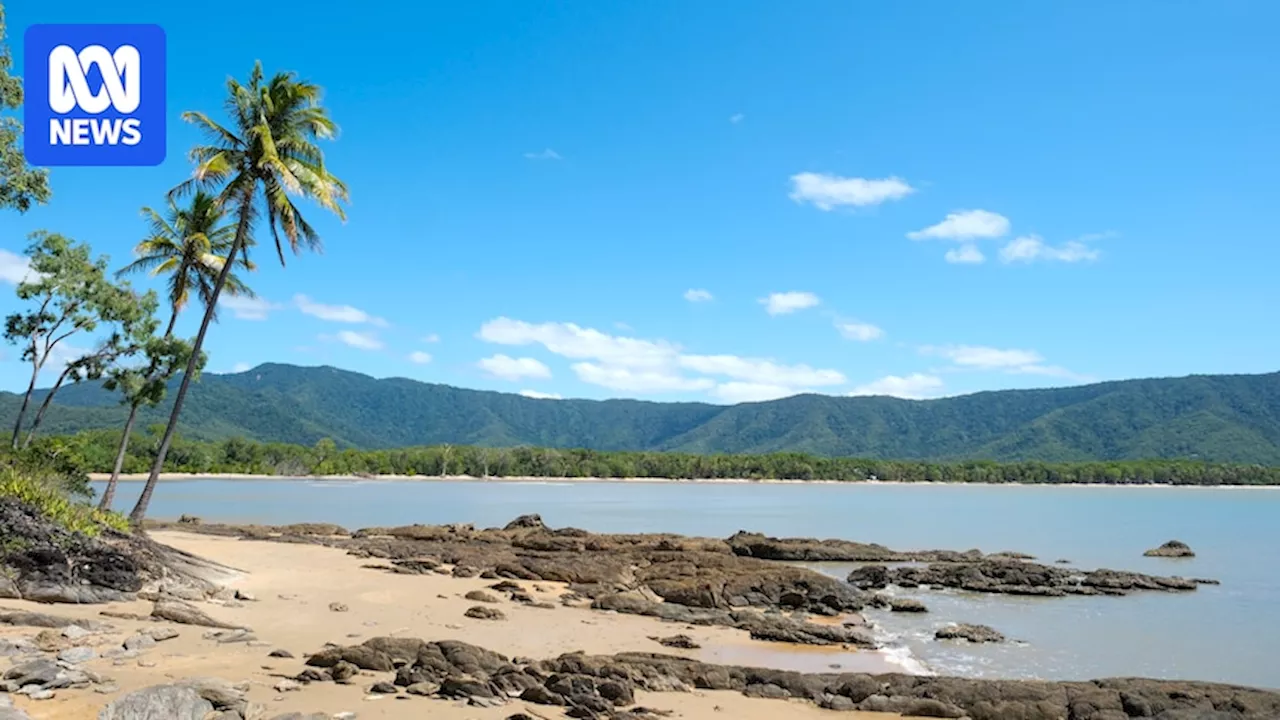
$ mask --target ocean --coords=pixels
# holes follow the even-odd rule
[[[1081,569],[1100,567],[1221,580],[1190,593],[1136,593],[1126,597],[1024,598],[948,591],[896,590],[898,594],[921,599],[931,611],[923,615],[868,612],[896,656],[918,671],[974,677],[1075,679],[1128,676],[1204,680],[1280,689],[1280,490],[1227,488],[993,486],[795,483],[718,483],[251,480],[202,479],[163,482],[154,495],[150,516],[171,519],[187,513],[212,521],[255,523],[332,522],[348,527],[467,522],[496,527],[523,513],[539,513],[551,527],[572,526],[600,532],[665,532],[724,538],[741,529],[777,536],[836,538],[883,544],[895,549],[940,549],[1026,552],[1046,563],[1065,558]],[[953,622],[983,623],[1002,631],[1013,643],[981,646],[932,640],[934,629]],[[1184,540],[1198,553],[1194,559],[1145,558],[1142,552],[1171,539]],[[130,508],[142,483],[121,482],[117,507]],[[842,579],[853,565],[817,563],[807,566]]]

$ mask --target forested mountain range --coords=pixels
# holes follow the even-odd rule
[[[580,447],[601,450],[680,451],[698,453],[761,453],[795,451],[826,456],[945,460],[973,459],[1065,461],[1173,458],[1280,465],[1280,374],[1199,376],[1110,382],[1065,388],[997,391],[920,402],[882,397],[797,396],[773,401],[726,406],[697,403],[662,403],[631,400],[544,400],[497,392],[472,390],[399,378],[379,379],[335,368],[265,364],[240,374],[204,374],[187,401],[181,428],[186,438],[214,440],[237,436],[259,441],[311,444],[326,436],[341,446],[371,449],[446,443],[488,446]],[[42,433],[57,434],[122,425],[125,413],[116,396],[88,382],[59,392]],[[0,417],[14,418],[21,396],[0,392]],[[144,412],[139,427],[164,420],[168,404]]]

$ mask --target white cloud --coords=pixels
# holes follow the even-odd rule
[[[347,305],[328,305],[316,302],[304,295],[299,294],[294,296],[294,302],[298,309],[305,314],[327,321],[355,324],[369,324],[379,327],[385,327],[389,324],[384,319],[373,316],[363,310]]]
[[[563,399],[561,395],[553,393],[546,393],[530,389],[520,390],[519,395],[529,398],[536,399],[558,400]]]
[[[974,210],[962,210],[949,213],[942,222],[921,230],[907,233],[907,237],[914,240],[929,239],[940,239],[959,240],[1002,237],[1010,231],[1010,221],[1000,214],[984,210],[976,209]]]
[[[836,320],[835,325],[842,336],[846,339],[865,342],[875,340],[884,336],[884,330],[874,325],[853,320]]]
[[[547,148],[539,152],[528,152],[524,153],[524,158],[532,160],[561,160],[562,156],[554,150],[550,148]]]
[[[337,333],[335,337],[338,341],[349,346],[357,349],[373,351],[380,350],[384,347],[384,343],[372,332],[360,332],[348,330],[342,330]]]
[[[787,292],[772,293],[768,297],[760,299],[759,302],[764,305],[767,313],[773,316],[787,314],[819,305],[821,300],[815,294],[808,292],[791,291]]]
[[[735,113],[729,117],[729,122],[733,124],[737,124],[741,122],[745,119],[745,115],[742,113]]]
[[[687,301],[696,303],[699,302],[707,302],[714,299],[712,293],[704,289],[690,289],[685,292],[683,296]]]
[[[730,403],[760,402],[788,397],[806,392],[805,390],[779,385],[733,381],[716,385],[709,394],[718,399]]]
[[[500,317],[481,326],[479,338],[490,343],[518,346],[540,344],[552,353],[576,360],[595,360],[605,364],[627,367],[658,367],[669,365],[678,353],[678,346],[664,341],[652,341],[610,335],[591,328],[584,328],[572,323],[546,323],[536,324]]]
[[[841,206],[861,207],[878,205],[887,201],[902,199],[915,190],[905,181],[896,177],[881,179],[850,178],[821,173],[804,172],[791,176],[792,190],[789,197],[797,203],[811,203],[820,210],[829,211]]]
[[[483,359],[477,362],[477,366],[494,376],[505,380],[514,381],[524,378],[551,378],[551,371],[546,365],[534,358],[515,358],[502,354],[497,354],[491,357]]]
[[[432,333],[422,338],[422,342],[429,343],[436,343],[440,341],[440,338],[438,334]]]
[[[246,372],[251,369],[251,365],[246,362],[239,362],[234,364],[232,371],[234,373],[241,373]]]
[[[713,380],[706,378],[687,378],[666,368],[639,368],[603,365],[581,361],[570,366],[583,382],[621,391],[642,393],[659,392],[708,390],[715,385]]]
[[[1001,349],[989,347],[960,345],[937,347],[926,346],[921,348],[922,353],[944,357],[959,366],[967,368],[989,370],[1005,370],[1039,363],[1045,360],[1041,354],[1033,350],[1011,349]]]
[[[845,376],[836,370],[811,368],[807,365],[781,365],[769,360],[728,355],[682,355],[679,359],[680,367],[711,375],[723,375],[739,380],[765,385],[784,386],[793,388],[802,387],[836,385],[846,382]]]
[[[233,316],[239,319],[257,321],[266,320],[270,312],[276,310],[279,306],[261,298],[253,298],[223,294],[219,297],[218,304],[232,312]]]
[[[408,356],[409,361],[416,364],[426,364],[432,362],[432,355],[426,352],[420,351],[413,351]]]
[[[7,250],[0,249],[0,282],[16,285],[22,283],[28,276],[32,275],[29,258],[23,255],[16,254]]]
[[[945,258],[946,262],[954,264],[980,264],[985,262],[985,256],[977,247],[971,244],[964,244],[958,248],[949,250],[945,253]]]
[[[918,373],[914,373],[906,376],[889,375],[869,383],[857,387],[848,394],[854,396],[890,396],[907,399],[922,399],[940,394],[944,384],[941,378],[935,376]]]
[[[1077,240],[1069,241],[1060,246],[1055,247],[1047,244],[1038,235],[1029,235],[1016,238],[1000,250],[1000,260],[1005,263],[1029,263],[1037,261],[1065,262],[1070,263],[1093,261],[1099,258],[1101,252]]]

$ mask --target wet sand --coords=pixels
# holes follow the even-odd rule
[[[508,655],[544,658],[579,650],[595,655],[629,651],[663,652],[715,662],[756,664],[819,672],[839,663],[842,671],[901,672],[879,653],[805,648],[751,641],[743,630],[687,626],[644,617],[565,607],[542,609],[505,601],[495,605],[508,616],[503,622],[465,618],[463,612],[477,603],[462,598],[467,591],[484,588],[494,581],[435,575],[400,575],[360,567],[369,562],[326,547],[251,541],[176,532],[154,532],[154,539],[243,571],[230,585],[257,598],[236,608],[202,603],[200,607],[217,619],[249,627],[268,646],[221,645],[201,637],[208,628],[174,625],[181,635],[117,666],[109,659],[96,659],[83,665],[115,680],[121,691],[105,695],[89,690],[61,690],[53,700],[13,699],[36,720],[91,720],[111,698],[138,688],[198,675],[250,682],[249,700],[267,705],[267,718],[291,711],[356,712],[361,720],[418,718],[428,714],[446,720],[497,720],[522,711],[537,717],[564,718],[563,710],[514,701],[503,708],[482,709],[434,699],[365,699],[364,688],[390,675],[365,673],[351,686],[317,682],[298,692],[278,693],[272,688],[281,678],[296,675],[303,667],[303,654],[317,651],[327,642],[354,644],[379,635],[461,640]],[[693,693],[636,693],[639,704],[669,710],[686,720],[863,719],[894,717],[890,715],[825,711],[803,701],[752,699],[733,692],[700,691]],[[0,606],[105,621],[116,629],[93,638],[102,652],[142,628],[156,627],[155,623],[100,617],[103,609],[148,615],[152,604],[145,601],[89,606],[53,606],[2,600]],[[667,649],[648,637],[685,633],[704,646],[702,650]],[[523,583],[553,603],[565,588],[554,582]],[[0,637],[33,636],[37,629],[0,626]],[[276,647],[291,651],[298,659],[273,659],[267,654]],[[348,606],[345,612],[329,610],[334,602]]]

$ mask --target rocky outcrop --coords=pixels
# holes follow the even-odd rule
[[[374,638],[359,646],[322,650],[326,657],[373,654],[383,659],[399,697],[424,696],[463,702],[483,707],[507,704],[515,697],[528,704],[566,707],[569,717],[620,720],[648,715],[634,705],[636,691],[732,690],[749,696],[808,700],[824,708],[899,713],[907,716],[983,720],[1123,720],[1127,718],[1269,720],[1280,717],[1280,693],[1217,684],[1133,679],[1113,679],[1084,682],[1002,681],[885,674],[806,674],[768,669],[713,665],[664,654],[638,653],[598,656],[573,653],[542,661],[515,660],[460,641],[427,641],[405,638]],[[329,671],[310,670],[298,679],[305,682],[328,681]]]
[[[776,538],[757,533],[740,531],[726,540],[734,553],[741,556],[771,560],[816,562],[821,561],[848,562],[972,562],[982,560],[985,556],[981,551],[974,549],[961,552],[945,550],[905,551],[892,550],[882,545],[834,539],[790,538]],[[1031,556],[1020,553],[1002,552],[989,557],[1016,557],[1024,559],[1035,559]]]
[[[864,589],[874,589],[890,584],[911,588],[922,585],[955,588],[974,592],[1040,596],[1086,595],[1124,595],[1138,590],[1175,592],[1195,590],[1199,581],[1173,577],[1165,577],[1105,569],[1086,571],[1014,560],[988,560],[978,562],[950,563],[934,563],[924,567],[914,566],[897,567],[873,566],[858,568],[848,576],[848,583]]]
[[[1195,557],[1195,554],[1187,544],[1177,540],[1171,540],[1158,547],[1146,551],[1143,556],[1150,557],[1177,558],[1186,558]]]
[[[9,569],[0,575],[9,579],[0,590],[0,596],[43,602],[95,603],[130,599],[142,586],[141,568],[132,556],[102,541],[69,531],[47,520],[32,507],[12,497],[0,497],[0,536],[4,541],[0,548],[0,567]]]
[[[975,643],[997,643],[1006,641],[1004,635],[989,626],[977,624],[957,624],[938,629],[935,633],[935,639],[944,640],[962,639]]]

